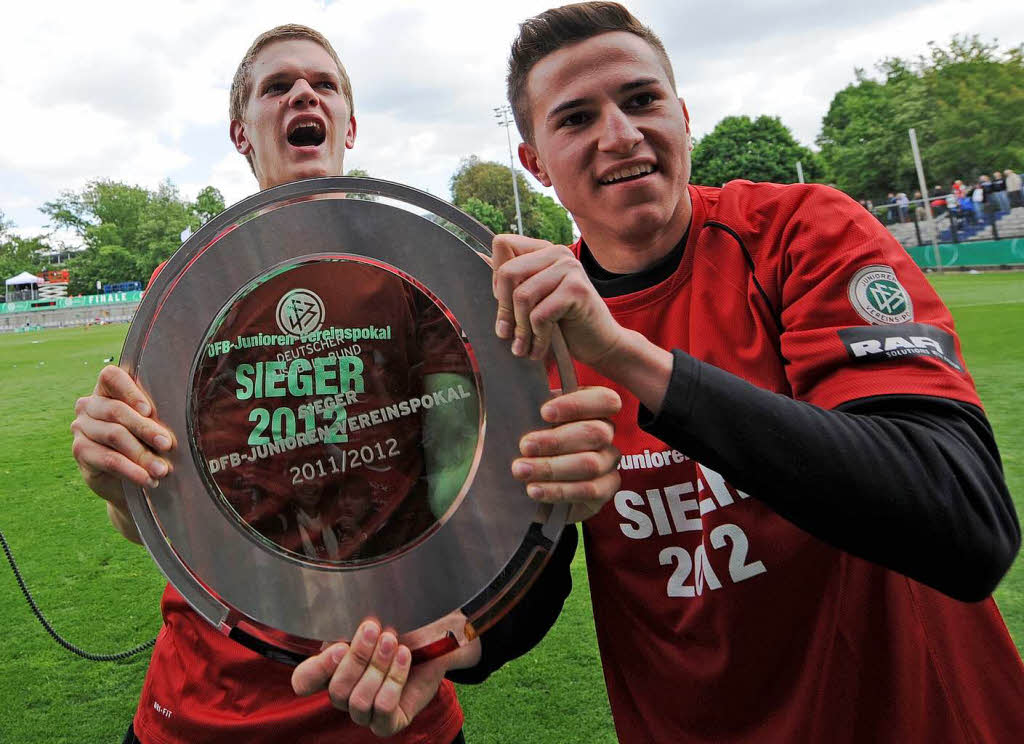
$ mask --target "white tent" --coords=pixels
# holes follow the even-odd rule
[[[5,280],[5,286],[6,292],[5,297],[5,301],[10,301],[11,287],[30,285],[31,289],[31,296],[34,300],[36,296],[35,289],[38,285],[45,283],[44,279],[36,276],[28,272],[23,272],[18,275]]]

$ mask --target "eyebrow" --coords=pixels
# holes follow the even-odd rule
[[[257,81],[257,87],[260,88],[266,84],[298,76],[307,76],[313,78],[327,78],[334,82],[340,82],[340,79],[336,71],[326,70],[301,70],[292,67],[288,67],[265,75]]]
[[[546,118],[549,120],[557,116],[562,112],[582,106],[588,103],[592,99],[586,98],[577,98],[559,104],[550,111]],[[623,93],[639,88],[645,87],[659,82],[657,78],[641,78],[623,84],[619,87],[618,92]]]

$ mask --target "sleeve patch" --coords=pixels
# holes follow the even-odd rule
[[[913,304],[909,294],[900,283],[891,267],[883,265],[872,265],[863,268],[856,273],[850,281],[848,288],[849,299],[855,311],[867,322],[873,324],[905,324],[913,321]]]
[[[964,373],[964,369],[957,355],[953,335],[933,326],[916,322],[897,325],[843,328],[837,332],[850,357],[854,362],[871,362],[900,361],[913,356],[929,356],[940,360],[958,372]]]

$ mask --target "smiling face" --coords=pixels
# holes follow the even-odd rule
[[[689,223],[691,208],[687,188],[690,171],[690,134],[686,106],[678,99],[657,53],[647,42],[632,33],[616,31],[599,35],[562,48],[541,59],[530,71],[526,87],[534,141],[520,146],[520,160],[545,186],[553,186],[562,204],[571,212],[592,250],[600,243],[632,246],[635,251],[648,251],[656,244],[670,248],[682,237]]]
[[[251,72],[253,85],[240,118],[231,121],[231,138],[238,152],[252,157],[253,167],[261,190],[304,178],[342,175],[345,150],[354,146],[357,125],[342,92],[338,67],[325,49],[314,41],[303,39],[287,39],[267,44],[255,58]]]

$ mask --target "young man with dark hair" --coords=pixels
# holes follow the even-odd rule
[[[583,529],[597,632],[617,734],[622,742],[1014,742],[1024,728],[1024,669],[990,594],[1019,550],[1020,532],[989,425],[962,359],[951,316],[918,268],[888,232],[842,193],[823,186],[732,182],[719,189],[690,185],[691,125],[663,46],[652,33],[616,2],[589,2],[550,10],[524,22],[511,51],[507,91],[523,138],[520,161],[573,215],[583,237],[570,248],[509,234],[495,238],[496,329],[518,355],[543,356],[557,322],[576,361],[581,382],[615,388],[624,402],[615,420],[623,488]]]
[[[401,731],[398,742],[461,742],[462,715],[452,684],[443,678],[451,667],[471,667],[483,658],[508,659],[525,650],[503,640],[502,625],[453,653],[412,668],[410,651],[392,631],[371,620],[361,624],[350,644],[336,644],[301,669],[314,669],[321,660],[333,664],[329,691],[317,695],[298,669],[293,692],[291,669],[240,646],[204,621],[169,584],[161,605],[164,623],[156,644],[134,721],[124,741],[152,744],[319,742],[372,742]],[[238,152],[246,157],[262,189],[309,177],[342,175],[345,150],[354,146],[356,134],[351,85],[336,52],[322,34],[303,26],[288,24],[258,36],[240,64],[232,85],[230,136]],[[110,521],[129,541],[141,542],[122,493],[122,481],[153,488],[170,470],[164,455],[179,443],[155,418],[152,402],[123,369],[109,365],[100,374],[95,391],[76,403],[73,452],[86,484],[106,501]],[[618,398],[606,389],[583,389],[546,402],[543,418],[557,426],[523,437],[524,456],[512,465],[534,471],[522,478],[538,501],[573,500],[585,514],[596,510],[619,486],[609,419],[618,409]],[[572,582],[554,573],[541,581],[547,606],[554,595],[556,608],[521,606],[516,612],[548,618],[539,623],[540,633],[550,625]],[[576,542],[569,538],[560,549],[558,560],[568,565]],[[328,545],[308,543],[306,551],[338,550],[344,534]]]

